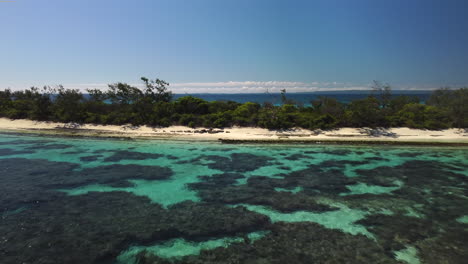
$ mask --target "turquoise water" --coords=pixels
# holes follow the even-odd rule
[[[233,263],[322,263],[332,260],[338,263],[464,263],[468,256],[466,244],[468,235],[468,149],[443,147],[347,146],[323,145],[225,145],[215,142],[152,140],[129,140],[53,137],[12,134],[0,134],[0,211],[0,255],[1,263]]]

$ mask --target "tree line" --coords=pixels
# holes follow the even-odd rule
[[[143,87],[142,89],[123,83],[110,84],[107,90],[87,89],[87,96],[76,89],[67,89],[62,86],[54,88],[46,86],[41,89],[34,87],[22,91],[0,90],[0,116],[12,119],[27,119],[45,121],[122,125],[123,124],[158,126],[182,125],[192,127],[212,127],[251,126],[272,129],[285,129],[296,127],[311,129],[331,129],[341,127],[405,127],[425,129],[468,128],[468,88],[455,89],[443,88],[434,91],[427,102],[421,103],[419,98],[412,96],[392,96],[390,85],[374,82],[373,91],[368,97],[353,101],[348,104],[342,103],[334,98],[320,97],[310,102],[310,106],[305,106],[288,99],[284,89],[281,93],[282,106],[267,102],[262,104],[250,102],[240,103],[229,101],[208,101],[192,96],[186,96],[173,100],[173,94],[168,89],[169,83],[159,79],[151,80],[142,76]]]

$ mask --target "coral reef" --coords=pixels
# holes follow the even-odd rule
[[[186,263],[259,263],[371,263],[399,263],[384,253],[386,252],[373,241],[361,235],[355,236],[343,233],[339,231],[327,229],[313,223],[277,223],[270,228],[271,232],[264,237],[252,243],[244,242],[236,243],[226,248],[222,247],[210,250],[204,250],[197,256],[189,256],[179,259],[172,259],[168,260],[154,255],[148,252],[143,252],[138,255],[138,260],[140,264],[166,264],[173,263],[177,264]]]
[[[26,204],[36,204],[45,201],[53,200],[64,195],[54,189],[85,185],[92,183],[101,184],[107,184],[111,186],[132,186],[128,179],[150,179],[155,180],[168,179],[173,173],[170,168],[155,166],[125,165],[117,164],[84,169],[85,170],[75,170],[80,167],[77,164],[44,160],[17,158],[0,159],[0,175],[2,175],[2,183],[0,186],[0,203],[3,210],[11,210],[22,206]]]
[[[0,148],[0,156],[8,156],[15,155],[26,154],[30,154],[34,153],[34,151],[26,150],[15,150],[6,148],[2,148],[1,150]]]
[[[73,147],[73,145],[65,144],[41,144],[43,143],[35,145],[28,147],[27,148],[27,149],[32,150],[52,150],[61,149],[65,149]]]
[[[181,203],[166,210],[159,205],[150,202],[148,198],[136,196],[126,192],[110,192],[108,193],[90,193],[85,195],[64,197],[42,204],[38,207],[30,209],[2,218],[0,228],[0,258],[4,264],[31,263],[112,263],[117,255],[133,243],[140,244],[148,244],[156,241],[182,237],[191,240],[202,240],[208,237],[215,237],[227,235],[240,235],[269,226],[268,217],[240,208],[229,208],[221,206],[189,202]]]
[[[207,166],[212,169],[215,169],[227,172],[246,172],[255,170],[259,168],[267,165],[273,160],[271,157],[263,156],[256,155],[248,153],[233,153],[228,157],[213,155],[205,155],[200,158],[210,161],[212,162],[207,164]]]
[[[57,263],[124,264],[187,263],[329,263],[465,263],[468,256],[467,150],[461,149],[441,149],[322,146],[274,146],[224,145],[159,142],[155,152],[153,142],[133,144],[116,141],[69,141],[8,135],[0,144],[0,173],[2,181],[0,188],[0,260],[1,264],[32,263],[53,264]]]

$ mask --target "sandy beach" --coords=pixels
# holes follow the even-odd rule
[[[261,128],[243,127],[237,127],[220,129],[194,128],[179,126],[174,126],[162,128],[143,126],[137,126],[125,125],[121,126],[66,123],[44,122],[21,119],[15,120],[0,117],[0,131],[9,132],[34,133],[70,136],[109,137],[140,138],[167,138],[178,139],[211,140],[221,141],[227,143],[258,142],[297,142],[312,143],[316,142],[333,143],[377,143],[400,144],[441,144],[468,145],[468,129],[426,130],[403,128],[376,129],[366,128],[343,128],[325,131],[317,130],[313,131],[299,128],[287,130],[270,130]]]

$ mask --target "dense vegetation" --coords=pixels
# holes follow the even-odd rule
[[[311,106],[305,107],[288,99],[284,89],[281,94],[282,105],[278,106],[268,102],[261,104],[249,102],[243,104],[230,101],[216,101],[210,102],[191,96],[186,96],[173,100],[172,94],[167,88],[169,84],[159,79],[151,80],[143,77],[144,88],[140,89],[125,83],[110,84],[106,91],[95,89],[86,90],[90,96],[84,96],[79,90],[71,89],[45,87],[41,89],[34,87],[21,91],[12,91],[8,89],[0,91],[0,116],[15,119],[28,119],[48,121],[105,124],[121,125],[125,124],[159,126],[182,125],[193,127],[207,127],[256,126],[271,129],[285,129],[295,127],[314,129],[329,129],[339,127],[404,127],[434,129],[457,127],[464,128],[468,127],[468,88],[453,90],[445,88],[434,91],[430,98],[425,104],[421,104],[417,97],[405,96],[392,96],[390,86],[375,82],[372,94],[364,99],[356,100],[348,104],[343,104],[333,98],[321,97],[311,102]]]

